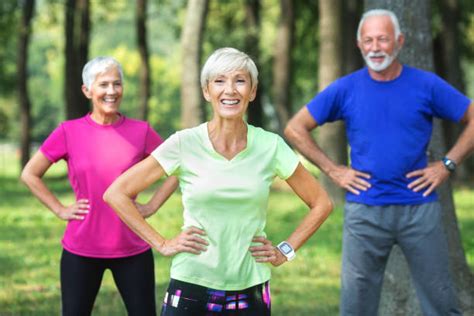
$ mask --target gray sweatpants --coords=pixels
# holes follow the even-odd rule
[[[456,294],[449,274],[448,259],[448,248],[441,221],[441,208],[439,202],[434,202],[418,205],[401,205],[373,206],[355,203],[347,203],[345,207],[344,222],[340,314],[366,316],[377,315],[384,272],[388,257],[394,244],[398,244],[406,257],[417,294],[424,315],[436,316],[455,315],[462,315],[458,308]]]

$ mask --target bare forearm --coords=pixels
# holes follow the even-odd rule
[[[289,125],[285,130],[285,135],[289,142],[305,157],[311,162],[320,168],[325,174],[329,174],[336,166],[336,165],[321,149],[316,143],[308,130],[301,126]]]
[[[147,205],[152,211],[149,215],[151,215],[155,213],[168,199],[174,192],[178,186],[178,180],[176,176],[172,176],[167,178],[163,184],[157,189],[151,198]]]
[[[306,204],[310,208],[310,212],[305,217],[290,236],[287,241],[296,249],[300,248],[319,228],[329,215],[333,209],[333,205],[328,194],[324,189],[304,167],[300,163],[291,177],[287,179],[287,182],[294,191]]]
[[[21,179],[30,190],[36,198],[56,215],[58,216],[61,210],[64,206],[57,198],[47,187],[40,177],[24,173],[22,173]]]
[[[126,225],[139,236],[154,248],[160,250],[165,240],[160,234],[153,229],[151,225],[147,223],[143,217],[139,212],[132,199],[124,194],[121,193],[111,187],[104,193],[104,199],[115,211]]]
[[[446,155],[448,157],[454,161],[458,164],[462,163],[462,162],[474,149],[474,121],[470,121],[466,126],[453,147],[449,151]]]
[[[296,250],[300,248],[320,227],[330,214],[332,210],[332,204],[328,197],[325,202],[319,204],[311,209],[311,210],[305,217],[298,227],[294,231],[287,240],[294,248]]]

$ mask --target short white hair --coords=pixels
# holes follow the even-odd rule
[[[200,79],[203,90],[208,84],[210,80],[218,75],[238,70],[247,70],[251,78],[251,84],[252,88],[256,87],[258,83],[258,70],[253,60],[246,54],[234,48],[228,47],[216,49],[216,51],[209,56],[202,69]]]
[[[115,68],[119,71],[121,81],[123,81],[123,73],[122,68],[119,62],[111,57],[105,56],[101,56],[93,59],[86,63],[83,69],[82,73],[82,77],[83,83],[89,91],[97,76],[97,75],[101,74],[105,72],[111,68]]]
[[[401,32],[398,19],[394,12],[389,10],[383,9],[373,9],[368,11],[363,14],[358,26],[357,33],[357,40],[360,41],[361,39],[361,29],[363,24],[367,18],[374,16],[388,16],[391,20],[392,24],[394,28],[395,38],[396,40],[400,36]]]

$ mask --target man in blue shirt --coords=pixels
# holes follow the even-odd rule
[[[357,34],[358,46],[366,63],[366,67],[337,80],[316,96],[291,119],[285,131],[288,140],[305,156],[316,165],[337,185],[347,190],[344,222],[341,294],[341,315],[377,315],[384,270],[390,252],[394,244],[399,244],[407,259],[424,315],[460,315],[455,292],[448,270],[448,249],[441,221],[441,210],[435,190],[474,148],[474,106],[471,101],[435,74],[401,64],[397,56],[405,41],[396,16],[389,10],[372,10],[365,13],[360,22]],[[311,131],[323,123],[344,120],[351,149],[351,166],[336,165],[317,145],[311,135]],[[432,130],[433,117],[466,123],[465,130],[443,160],[429,164],[426,153]]]

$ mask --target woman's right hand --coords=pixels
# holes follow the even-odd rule
[[[178,253],[182,252],[186,252],[194,254],[199,254],[207,249],[208,242],[202,238],[197,235],[205,236],[206,235],[205,231],[195,227],[189,227],[183,231],[177,236],[173,239],[167,240],[162,244],[161,249],[158,250],[162,255],[167,256],[172,256]]]
[[[89,213],[90,205],[88,200],[86,199],[79,199],[73,204],[67,207],[64,207],[59,210],[56,214],[60,219],[68,221],[71,220],[82,220],[86,217],[84,216]]]

